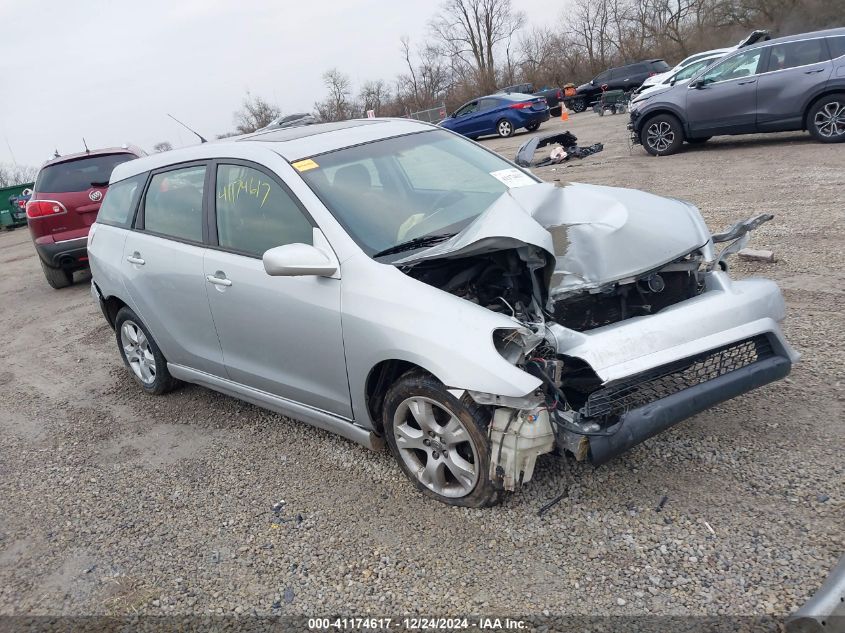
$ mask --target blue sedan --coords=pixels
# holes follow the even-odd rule
[[[537,130],[541,123],[549,119],[549,109],[545,98],[536,96],[516,93],[507,93],[481,97],[465,104],[459,108],[449,117],[440,122],[439,125],[473,139],[483,135],[496,134],[502,137],[510,137],[517,128],[524,128],[530,132]]]

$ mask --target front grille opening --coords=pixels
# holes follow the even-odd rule
[[[603,426],[615,423],[619,417],[630,410],[669,396],[691,387],[698,385],[775,355],[768,337],[763,334],[669,364],[617,382],[592,392],[579,411],[579,417],[589,419]]]

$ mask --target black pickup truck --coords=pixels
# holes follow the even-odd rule
[[[546,87],[535,91],[533,84],[529,83],[524,83],[500,88],[496,93],[514,93],[527,94],[544,97],[550,110],[550,115],[556,117],[561,115],[561,102],[563,99],[563,91],[558,88],[552,88]]]

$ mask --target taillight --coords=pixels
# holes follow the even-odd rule
[[[563,97],[562,92],[561,90],[558,90],[556,96],[556,97],[558,100],[562,100]]]
[[[66,209],[60,202],[47,200],[32,200],[27,203],[26,212],[28,218],[33,219],[57,215],[67,213]]]
[[[516,103],[509,105],[509,108],[514,109],[525,109],[533,107],[531,102],[518,102],[520,103]]]
[[[654,76],[658,73],[654,72],[651,72],[647,75],[650,77]]]

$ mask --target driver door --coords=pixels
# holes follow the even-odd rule
[[[686,111],[688,126],[693,137],[697,137],[754,132],[756,128],[758,71],[763,50],[759,48],[733,55],[707,71],[687,88],[687,104]]]
[[[480,100],[476,100],[466,104],[456,111],[452,128],[455,131],[466,136],[470,136],[480,132],[481,122],[481,116],[479,112],[480,104]]]

